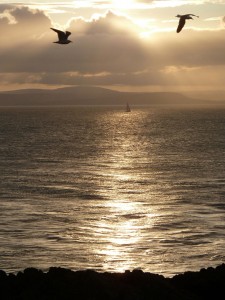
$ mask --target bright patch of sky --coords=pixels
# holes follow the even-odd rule
[[[112,0],[96,0],[60,1],[50,0],[46,1],[42,0],[26,0],[22,1],[12,0],[8,0],[6,4],[13,3],[11,4],[25,5],[45,11],[54,21],[62,25],[68,23],[68,19],[75,17],[82,17],[87,19],[91,18],[93,14],[105,14],[106,11],[111,10],[117,13],[122,13],[136,20],[136,22],[143,23],[147,24],[146,19],[158,19],[164,21],[169,20],[178,14],[193,13],[199,15],[201,19],[199,23],[200,27],[207,27],[201,21],[205,19],[212,22],[212,27],[219,17],[222,17],[225,10],[225,0],[211,0],[206,1],[202,0],[177,0],[173,1],[169,0]],[[207,26],[209,26],[209,22],[207,22]]]

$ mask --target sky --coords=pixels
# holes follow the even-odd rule
[[[175,1],[153,0],[84,0],[78,1],[8,0],[0,5],[0,33],[1,37],[0,50],[0,90],[8,90],[26,88],[54,88],[63,86],[84,85],[100,86],[123,91],[191,91],[225,90],[225,1],[207,0],[179,0]],[[65,45],[56,44],[57,34],[50,27],[71,31],[70,39],[72,43]],[[186,22],[185,26],[180,33],[176,33],[178,22],[177,14],[186,14],[190,13],[200,16]]]

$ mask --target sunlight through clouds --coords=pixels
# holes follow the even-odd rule
[[[117,87],[131,86],[137,90],[145,87],[149,89],[162,86],[161,89],[185,85],[188,78],[195,77],[197,72],[200,79],[199,85],[208,87],[209,81],[201,73],[209,66],[215,66],[215,83],[221,84],[221,80],[225,75],[223,69],[218,67],[225,65],[223,40],[225,27],[225,1],[165,1],[129,0],[121,1],[117,0],[107,1],[96,0],[70,1],[58,2],[49,0],[47,1],[24,1],[23,4],[12,1],[5,4],[0,4],[0,29],[2,42],[0,46],[1,72],[1,78],[6,74],[16,73],[18,76],[8,76],[4,83],[21,84],[24,78],[26,83],[50,87],[60,85],[75,85],[84,84]],[[54,43],[56,36],[50,29],[52,27],[70,31],[72,43],[68,46],[59,48]],[[201,16],[196,20],[189,20],[181,34],[176,34],[176,28],[178,23],[177,14],[184,14],[188,12]],[[183,76],[184,72],[187,76]]]
[[[16,24],[17,22],[15,17],[11,15],[10,10],[6,9],[7,10],[3,11],[4,12],[0,14],[0,19],[2,19],[6,18],[8,20],[8,24]]]

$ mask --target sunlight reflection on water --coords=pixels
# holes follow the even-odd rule
[[[120,108],[105,108],[35,108],[3,110],[0,116],[5,133],[0,133],[1,142],[0,205],[0,237],[1,255],[0,268],[7,270],[18,270],[31,266],[45,269],[53,265],[57,265],[74,269],[92,268],[101,271],[123,271],[127,269],[141,268],[146,271],[171,275],[188,270],[196,270],[209,264],[217,264],[224,261],[225,239],[225,207],[224,203],[225,189],[225,173],[224,138],[224,111],[155,109],[151,108],[132,108],[132,113],[126,113]]]
[[[149,229],[150,223],[153,226],[156,215],[148,209],[148,213],[143,214],[142,203],[136,202],[131,202],[128,200],[116,200],[105,202],[105,207],[108,212],[107,215],[107,219],[103,221],[97,222],[97,226],[101,232],[101,228],[108,228],[107,232],[103,230],[105,238],[103,245],[98,248],[97,253],[103,257],[103,266],[106,270],[112,267],[112,263],[116,263],[118,271],[124,271],[129,268],[133,265],[135,265],[135,257],[132,252],[136,245],[144,243],[142,232],[147,225]],[[143,240],[142,242],[139,240]]]

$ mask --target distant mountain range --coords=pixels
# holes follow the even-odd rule
[[[124,105],[127,101],[131,105],[198,105],[206,103],[212,103],[212,101],[210,102],[192,98],[179,93],[169,92],[121,92],[98,87],[86,86],[80,86],[76,87],[68,87],[51,90],[41,89],[26,89],[3,92],[0,92],[0,106],[40,106],[44,105],[48,106],[55,105]]]

